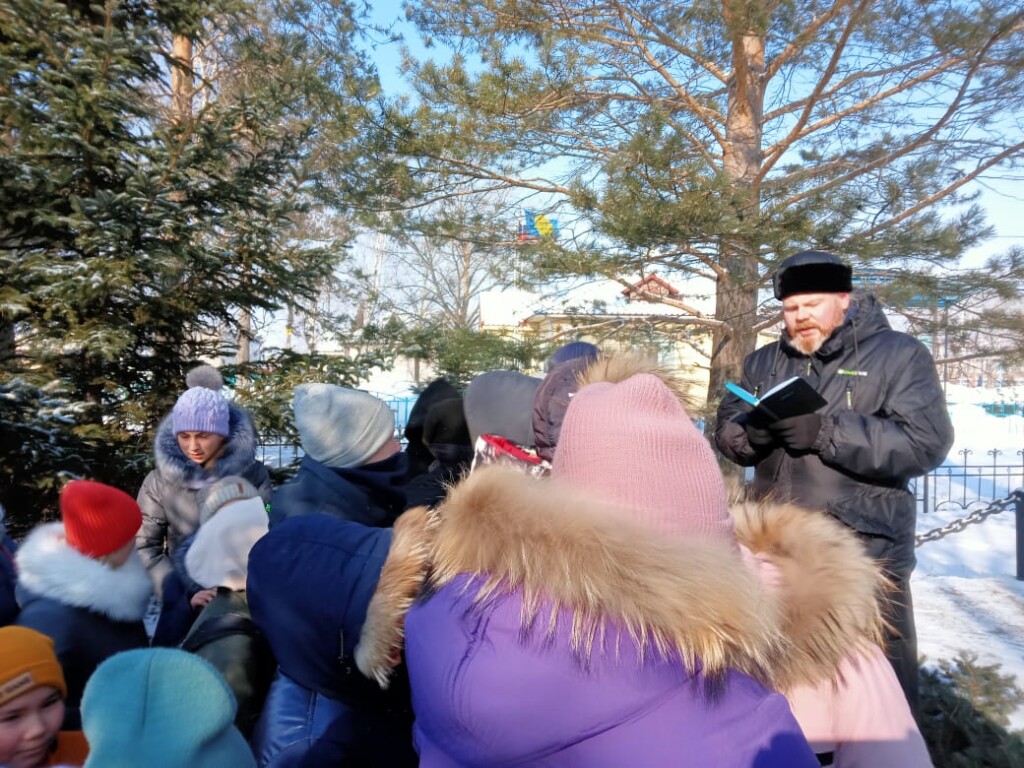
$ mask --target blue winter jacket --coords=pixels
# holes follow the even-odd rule
[[[302,765],[417,765],[411,739],[412,718],[407,682],[397,681],[386,693],[357,671],[352,656],[390,546],[393,531],[319,514],[286,518],[255,544],[250,554],[247,593],[253,620],[266,637],[279,666],[252,739],[259,766],[266,768],[285,768]]]
[[[384,460],[356,468],[333,469],[309,456],[304,456],[295,477],[275,489],[271,500],[270,523],[271,529],[286,518],[312,514],[324,514],[372,526],[390,526],[405,507],[405,498],[402,488],[407,481],[408,471],[408,460],[405,454],[399,453]]]

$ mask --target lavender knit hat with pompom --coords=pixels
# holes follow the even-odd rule
[[[189,389],[179,397],[172,410],[172,428],[175,435],[181,432],[204,432],[216,434],[226,437],[230,436],[228,401],[219,393],[224,382],[218,370],[210,365],[201,365],[191,370],[186,377],[186,383]]]

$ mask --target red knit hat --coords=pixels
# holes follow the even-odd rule
[[[90,557],[101,557],[116,551],[134,538],[142,523],[141,510],[134,498],[119,489],[94,481],[76,480],[67,484],[61,492],[60,505],[66,540],[73,548]]]
[[[598,382],[578,390],[568,407],[553,460],[552,475],[629,513],[634,520],[661,533],[681,537],[703,537],[735,542],[723,477],[708,440],[697,430],[674,393],[657,377],[643,372],[618,383]]]

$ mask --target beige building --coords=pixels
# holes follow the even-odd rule
[[[591,281],[541,294],[522,291],[494,292],[481,300],[482,331],[520,338],[540,339],[554,346],[578,340],[594,343],[607,353],[628,349],[644,351],[664,365],[679,372],[692,384],[691,395],[696,402],[706,402],[711,348],[711,328],[700,319],[714,315],[714,284],[709,280],[697,277],[668,278],[652,273],[625,285],[606,279]],[[774,336],[767,333],[761,343],[773,340]]]

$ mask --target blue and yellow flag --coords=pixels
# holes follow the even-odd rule
[[[526,209],[524,223],[520,237],[522,239],[531,239],[550,238],[557,239],[559,234],[557,220],[551,219],[544,215]]]

